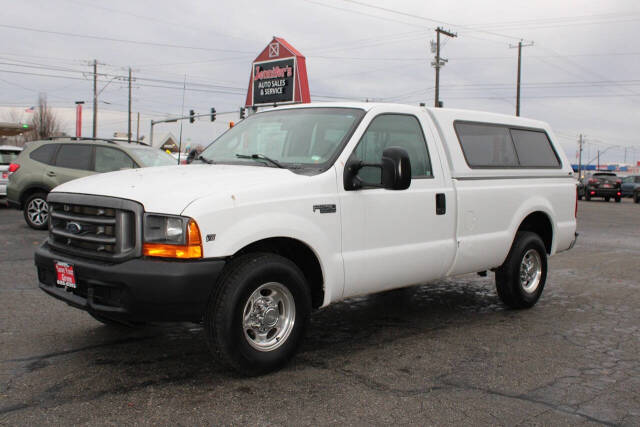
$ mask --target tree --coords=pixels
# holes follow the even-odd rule
[[[38,140],[59,136],[60,132],[60,122],[55,113],[48,104],[46,94],[40,93],[38,100],[38,105],[36,110],[33,114],[31,122],[32,131],[25,137],[29,140]]]

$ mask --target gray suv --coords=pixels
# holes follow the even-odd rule
[[[10,205],[24,211],[24,218],[28,225],[35,229],[46,229],[48,225],[48,215],[49,211],[46,199],[48,192],[58,185],[74,179],[94,174],[141,167],[175,165],[176,161],[165,152],[145,145],[109,140],[72,139],[67,138],[44,141],[35,141],[28,144],[12,165],[7,190],[7,198]]]
[[[23,148],[14,146],[0,145],[0,202],[6,202],[6,189],[8,182],[8,178],[10,166],[15,160],[18,156]]]

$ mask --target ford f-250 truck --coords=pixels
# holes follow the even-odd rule
[[[498,295],[509,308],[529,308],[540,298],[547,276],[547,257],[572,246],[576,238],[576,181],[569,163],[546,123],[516,117],[479,112],[372,103],[347,103],[281,107],[254,114],[226,132],[201,153],[200,164],[128,170],[74,180],[57,187],[49,194],[50,214],[49,238],[35,252],[40,289],[104,322],[186,321],[203,322],[209,346],[218,361],[248,375],[276,370],[292,356],[303,335],[311,311],[348,297],[410,286],[464,273],[494,271]]]

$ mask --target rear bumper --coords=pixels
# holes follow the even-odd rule
[[[590,196],[591,197],[621,197],[617,194],[621,192],[622,191],[618,188],[589,188],[585,190]]]
[[[48,294],[74,307],[119,321],[200,321],[204,314],[209,297],[225,264],[224,259],[209,259],[194,261],[173,261],[158,259],[141,258],[114,264],[72,257],[54,251],[45,243],[36,250],[35,261],[38,272],[39,287]],[[60,261],[73,265],[77,288],[68,290],[58,284],[53,261]]]

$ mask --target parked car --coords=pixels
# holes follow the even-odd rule
[[[601,197],[608,202],[612,198],[614,198],[616,202],[620,202],[622,194],[621,191],[621,180],[614,172],[595,172],[587,181],[584,192],[585,194],[585,200],[590,200],[595,197]]]
[[[72,139],[68,138],[30,142],[10,166],[9,184],[7,188],[7,198],[10,205],[23,211],[25,220],[29,226],[35,229],[47,229],[49,209],[46,199],[48,193],[58,185],[74,179],[98,173],[150,166],[162,166],[175,164],[171,156],[159,150],[147,146],[106,140]]]
[[[640,175],[633,175],[622,178],[621,189],[621,193],[622,197],[633,197],[634,191],[640,187]]]
[[[8,182],[8,177],[10,173],[9,168],[10,164],[16,159],[22,150],[22,147],[11,146],[5,145],[1,145],[0,148],[0,203],[6,203],[7,186]]]
[[[186,321],[203,322],[210,349],[219,362],[244,374],[261,374],[281,367],[296,352],[313,308],[325,307],[344,298],[415,285],[464,273],[494,271],[498,295],[507,307],[530,308],[539,300],[547,277],[547,256],[570,249],[576,240],[576,180],[569,162],[546,123],[518,117],[488,113],[375,103],[347,103],[289,106],[256,113],[231,128],[200,154],[200,164],[115,172],[76,180],[55,188],[48,196],[52,221],[48,239],[34,253],[40,288],[50,295],[86,311],[103,322]]]
[[[582,200],[585,195],[585,179],[583,178],[578,178],[577,183],[577,195],[579,200]]]

